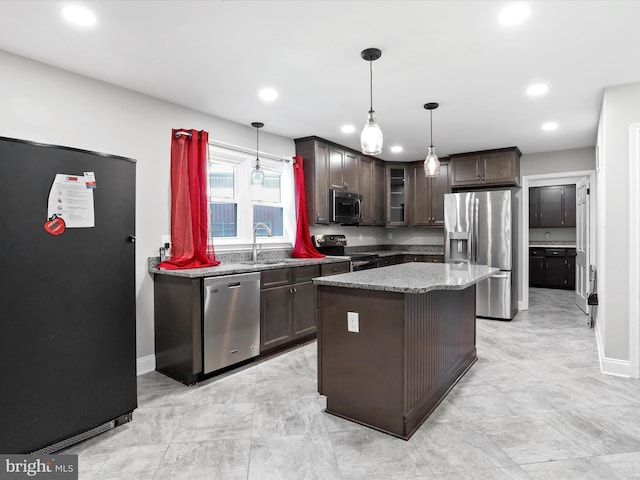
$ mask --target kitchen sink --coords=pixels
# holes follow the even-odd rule
[[[246,261],[240,262],[241,264],[248,265],[265,265],[282,264],[286,263],[286,259],[268,259],[266,260]]]

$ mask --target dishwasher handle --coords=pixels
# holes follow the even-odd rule
[[[241,286],[242,282],[235,282],[227,285],[227,287],[231,289],[232,288],[239,288]]]

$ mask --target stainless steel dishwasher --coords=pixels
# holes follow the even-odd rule
[[[203,334],[203,370],[205,374],[256,356],[260,353],[260,273],[248,273],[244,274],[205,278],[203,287],[204,291]]]

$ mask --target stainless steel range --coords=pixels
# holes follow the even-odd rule
[[[351,263],[351,271],[356,271],[377,268],[377,263],[378,255],[374,254],[354,253],[345,253],[345,249],[347,242],[345,235],[339,234],[331,234],[329,235],[318,235],[312,236],[312,241],[318,252],[328,255],[343,256],[349,256]]]

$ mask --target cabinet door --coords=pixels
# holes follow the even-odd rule
[[[329,197],[329,152],[327,144],[316,143],[315,147],[314,170],[314,180],[312,180],[311,185],[305,184],[305,189],[307,193],[311,188],[314,196],[307,195],[307,198],[314,198],[314,211],[309,213],[308,220],[310,224],[330,224]]]
[[[408,226],[408,221],[406,211],[406,207],[408,188],[409,183],[408,179],[407,168],[403,165],[394,166],[388,165],[386,169],[387,182],[386,225],[391,226]]]
[[[531,287],[545,287],[545,257],[541,256],[530,256],[529,267],[530,278],[529,281]]]
[[[529,228],[536,228],[540,226],[539,210],[540,192],[538,187],[534,187],[529,189]]]
[[[482,182],[486,184],[506,184],[511,185],[520,183],[517,177],[516,164],[516,155],[512,152],[496,152],[492,153],[487,153],[483,154],[482,164],[480,167]]]
[[[563,186],[552,186],[548,187],[539,187],[539,209],[540,227],[563,227],[563,221],[562,196]]]
[[[359,193],[359,184],[358,171],[359,157],[357,154],[350,152],[345,152],[343,157],[342,172],[342,177],[344,188],[349,191]]]
[[[568,256],[566,259],[566,288],[570,290],[575,290],[576,286],[575,262],[575,256]]]
[[[563,208],[564,212],[563,225],[565,227],[576,227],[576,185],[567,185],[563,187]]]
[[[432,216],[431,209],[431,179],[425,176],[422,162],[416,162],[411,165],[411,190],[410,199],[411,197],[410,207],[408,210],[409,217],[408,222],[410,226],[421,226],[430,225]]]
[[[373,165],[373,171],[372,206],[372,225],[385,225],[385,201],[386,197],[385,178],[385,167],[383,163],[376,160]]]
[[[444,195],[451,192],[449,173],[450,164],[441,161],[440,172],[438,176],[431,179],[431,186],[430,190],[431,202],[431,216],[432,218],[431,225],[444,226]]]
[[[314,333],[317,331],[317,304],[316,289],[312,282],[308,282],[293,285],[293,338],[297,338]]]
[[[553,288],[564,288],[566,279],[565,272],[565,257],[545,257],[545,286]]]
[[[474,185],[477,185],[481,179],[478,171],[478,163],[481,159],[476,155],[470,155],[468,156],[460,156],[451,159],[451,187]]]
[[[344,189],[345,187],[343,180],[343,163],[345,152],[341,149],[331,146],[329,148],[329,180],[330,188],[335,189]]]
[[[374,160],[369,157],[361,156],[360,161],[359,170],[360,174],[359,183],[359,193],[363,196],[362,205],[362,218],[360,225],[373,225],[374,209],[374,204],[375,196],[373,188],[374,178]]]
[[[284,286],[275,288],[260,290],[261,314],[261,329],[260,333],[261,341],[261,352],[285,343],[292,340],[291,329],[292,331],[292,291],[290,286]]]

